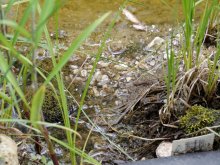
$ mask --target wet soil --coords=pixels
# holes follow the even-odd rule
[[[169,40],[171,35],[171,31],[175,25],[176,35],[180,32],[177,24],[173,25],[177,17],[173,17],[173,11],[159,0],[153,1],[147,0],[137,4],[130,4],[128,8],[146,27],[146,31],[140,31],[132,27],[132,23],[126,19],[123,15],[118,19],[109,39],[107,40],[105,49],[98,64],[87,95],[83,111],[96,126],[93,128],[86,115],[81,116],[79,124],[79,132],[84,139],[76,141],[79,148],[84,145],[86,137],[90,130],[93,129],[93,131],[86,148],[87,153],[104,164],[116,164],[128,161],[135,160],[151,159],[156,157],[155,150],[159,143],[164,140],[170,141],[184,136],[183,130],[175,127],[165,127],[161,122],[159,112],[165,104],[167,99],[162,65],[166,66],[165,44],[156,45],[150,48],[148,46],[151,41],[158,37],[164,40]],[[68,99],[75,100],[68,105],[72,108],[70,113],[70,117],[73,127],[74,125],[77,108],[89,74],[92,68],[93,63],[104,32],[109,24],[110,19],[107,19],[86,41],[75,53],[63,69],[63,76],[67,92]],[[80,1],[70,0],[60,12],[59,23],[59,31],[61,32],[56,49],[58,53],[62,54],[81,31],[98,17],[107,11],[112,10],[114,15],[123,1],[113,1],[107,0],[103,1],[97,0],[90,2],[83,0]],[[53,66],[50,57],[46,49],[38,48],[38,65],[46,73],[50,72]],[[56,146],[57,152],[64,164],[68,164],[69,155],[60,147]],[[169,124],[177,126],[178,116],[173,115]],[[51,37],[55,31],[53,18],[49,24]],[[174,7],[179,8],[179,1],[170,0],[170,7]],[[51,130],[51,134],[61,139],[65,139],[62,133],[56,135],[56,131]],[[23,45],[18,45],[21,50],[28,51],[28,46]],[[177,40],[174,48],[178,49],[181,43]],[[34,153],[33,146],[25,146],[30,149],[29,153]],[[58,119],[57,115],[51,117]],[[41,154],[47,156],[45,151]],[[181,17],[181,10],[178,15]],[[20,153],[28,152],[26,150]],[[48,110],[47,104],[45,109]]]

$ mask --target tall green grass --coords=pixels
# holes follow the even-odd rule
[[[198,1],[194,0],[182,0],[182,6],[184,19],[182,27],[184,33],[181,39],[182,43],[181,47],[178,51],[178,53],[174,54],[172,43],[171,39],[171,47],[167,47],[167,69],[164,68],[166,88],[167,88],[167,105],[166,110],[170,113],[170,107],[173,107],[172,102],[174,98],[176,92],[179,87],[176,85],[180,85],[175,81],[179,80],[176,77],[178,73],[178,63],[183,60],[184,64],[184,71],[178,76],[181,80],[181,75],[186,77],[186,73],[191,73],[200,68],[202,63],[207,60],[209,64],[207,69],[208,71],[207,79],[202,81],[206,82],[204,86],[206,95],[206,99],[210,101],[216,89],[217,80],[219,79],[219,68],[217,68],[217,62],[219,59],[219,50],[220,48],[218,44],[217,48],[217,52],[213,62],[210,61],[209,57],[204,61],[204,56],[202,51],[204,47],[204,41],[210,28],[213,28],[214,23],[218,19],[219,9],[219,0],[208,1],[210,0],[202,0]],[[195,20],[195,16],[198,9],[203,11],[203,13],[200,17],[200,20]],[[200,5],[206,6],[201,9]],[[190,80],[188,77],[187,84]],[[199,74],[201,75],[199,70]]]
[[[30,120],[33,127],[31,129],[38,133],[40,132],[43,136],[48,146],[50,157],[54,164],[59,164],[59,163],[54,151],[52,140],[69,149],[72,164],[76,164],[76,154],[84,158],[88,162],[92,164],[101,164],[81,151],[75,146],[77,131],[70,131],[71,127],[69,117],[68,107],[64,84],[61,73],[62,68],[66,64],[73,54],[90,34],[108,17],[110,13],[106,13],[85,29],[72,43],[66,52],[59,56],[59,60],[55,59],[56,53],[53,49],[54,46],[49,36],[47,25],[48,20],[52,16],[62,7],[64,3],[58,0],[46,0],[40,5],[39,1],[35,0],[31,0],[29,1],[20,1],[20,3],[24,2],[28,3],[20,20],[17,24],[14,20],[8,20],[5,18],[0,19],[0,24],[9,26],[12,30],[13,33],[10,39],[8,39],[8,34],[0,33],[0,40],[1,45],[0,56],[0,66],[2,77],[1,82],[0,98],[2,99],[1,110],[1,117],[0,122],[9,123],[13,121],[22,122],[25,120],[10,119],[10,113],[15,106],[18,114],[21,118],[22,110],[24,110],[26,119]],[[62,111],[67,138],[67,144],[49,135],[46,126],[50,126],[50,124],[38,123],[43,120],[42,110],[41,112],[45,91],[48,85],[53,89]],[[45,36],[47,48],[52,57],[53,65],[53,69],[48,75],[44,75],[38,67],[36,61],[36,50],[39,46],[43,36]],[[14,47],[20,37],[24,38],[30,45],[31,49],[30,54],[24,55],[19,53]],[[30,103],[26,97],[28,76],[31,72],[31,78],[34,94]],[[14,74],[11,70],[14,61],[19,61],[22,66],[19,74]],[[8,5],[3,6],[5,9],[6,14],[16,2],[14,0],[10,0]],[[56,94],[54,86],[50,81],[55,80],[58,86],[59,95]],[[44,84],[39,84],[37,78],[37,74],[41,75],[44,80]],[[31,27],[28,31],[25,27],[29,20],[31,20]],[[3,103],[10,104],[6,108]],[[6,115],[9,119],[4,118]],[[3,116],[3,113],[8,114]],[[23,81],[20,81],[21,77]],[[23,105],[21,110],[21,105]]]

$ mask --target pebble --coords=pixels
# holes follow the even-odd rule
[[[126,77],[126,81],[129,82],[132,80],[132,77]]]
[[[102,74],[101,71],[96,71],[94,75],[94,79],[99,82],[99,80],[100,82],[102,78]]]
[[[98,67],[99,68],[103,68],[108,67],[110,63],[102,61],[99,61],[98,64],[97,68]]]
[[[79,69],[74,69],[73,72],[73,74],[78,74],[79,73]]]
[[[106,91],[102,90],[100,92],[100,96],[104,97],[108,95],[107,94]]]
[[[82,78],[83,77],[87,77],[88,73],[87,70],[82,70],[81,73]]]
[[[158,158],[163,157],[167,157],[171,156],[172,148],[172,143],[170,142],[166,142],[164,141],[160,143],[156,150],[156,154]]]
[[[109,75],[102,75],[101,79],[98,84],[99,85],[103,86],[104,85],[110,82],[110,80],[108,76]]]
[[[96,86],[93,86],[92,89],[95,97],[99,97],[100,95],[99,91],[98,91]]]
[[[116,99],[115,104],[117,106],[119,106],[123,103],[121,101],[117,100]]]
[[[69,65],[69,68],[75,70],[73,69],[78,69],[78,66],[76,65]]]
[[[128,68],[128,66],[124,64],[118,64],[120,65],[115,65],[114,68],[120,71],[127,70]]]
[[[163,38],[159,37],[155,37],[147,46],[148,50],[150,48],[157,47],[163,44],[165,41]]]
[[[19,165],[17,151],[17,144],[9,137],[3,134],[0,134],[0,164],[17,165]]]
[[[150,66],[154,66],[156,63],[156,61],[155,60],[151,60],[149,64]]]

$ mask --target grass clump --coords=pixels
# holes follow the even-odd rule
[[[205,127],[211,126],[214,122],[216,119],[215,111],[211,109],[203,107],[204,106],[197,105],[195,105],[193,106],[187,110],[186,115],[180,117],[180,127],[186,129],[184,130],[188,133],[192,133],[201,129]]]

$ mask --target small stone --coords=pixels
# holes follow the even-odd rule
[[[0,134],[0,164],[17,165],[19,165],[17,153],[17,146],[15,142],[9,137],[3,134]]]
[[[95,97],[99,97],[100,95],[99,91],[98,91],[96,86],[93,86],[92,89]]]
[[[74,77],[74,75],[70,74],[69,77],[71,81]]]
[[[88,73],[87,70],[82,70],[81,73],[82,78],[83,77],[87,77]]]
[[[154,66],[156,63],[156,61],[155,60],[151,60],[149,64],[150,66]]]
[[[132,80],[132,77],[126,77],[126,81],[129,82]]]
[[[147,48],[152,48],[156,46],[157,47],[162,45],[165,41],[164,39],[159,37],[155,37],[147,46]]]
[[[74,69],[73,72],[73,74],[78,74],[79,73],[79,69]]]
[[[89,106],[85,104],[82,106],[83,111],[84,110],[85,110],[89,108]]]
[[[102,75],[101,71],[96,71],[93,78],[95,79],[93,80],[100,81],[101,81],[102,77]]]
[[[65,81],[70,81],[70,80],[69,76],[66,76],[64,77]]]
[[[160,143],[156,150],[156,154],[158,158],[163,157],[167,157],[171,156],[172,152],[172,143],[170,142],[166,142],[164,141]]]
[[[141,31],[147,31],[147,27],[142,24],[134,24],[132,25],[134,29]]]
[[[90,70],[94,67],[92,65],[88,65],[86,68],[86,69]]]
[[[128,68],[128,66],[124,64],[118,64],[120,65],[115,65],[114,68],[120,71],[125,70],[129,69]]]
[[[99,61],[98,64],[98,68],[103,68],[108,67],[110,63],[105,62],[103,61]]]
[[[107,94],[106,91],[102,90],[100,92],[100,96],[104,97],[108,95]]]
[[[117,106],[119,106],[123,103],[121,101],[117,100],[116,99],[115,104]]]
[[[180,44],[178,40],[173,40],[172,43],[174,46],[179,46]]]
[[[140,63],[137,61],[135,61],[135,65],[138,65]]]
[[[78,69],[78,66],[76,65],[69,65],[69,68],[75,70],[73,69]]]
[[[110,82],[110,80],[108,76],[109,75],[102,75],[102,77],[98,84],[99,85],[104,85]]]
[[[84,79],[80,77],[75,77],[74,79],[74,83],[83,83]]]
[[[143,63],[139,63],[138,68],[143,69],[149,69],[149,66],[147,64]]]

